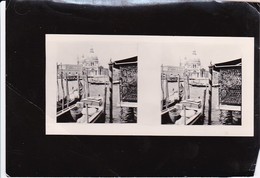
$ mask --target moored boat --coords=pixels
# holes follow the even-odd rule
[[[176,106],[177,110],[178,110],[181,117],[180,118],[180,119],[175,122],[175,125],[202,125],[204,121],[203,115],[202,104],[202,100],[200,99],[188,99],[180,102],[180,104]]]
[[[71,110],[71,115],[72,113],[73,117],[77,119],[76,123],[104,123],[105,121],[104,105],[104,101],[102,97],[89,97],[82,99],[80,103],[78,103],[79,107],[76,108],[79,110]],[[78,115],[81,115],[81,118],[80,116],[77,120]]]
[[[57,122],[75,122],[74,118],[71,116],[70,111],[71,110],[77,107],[76,103],[80,101],[82,96],[82,89],[81,87],[79,95],[77,90],[76,90],[72,92],[69,96],[69,98],[65,97],[65,98],[58,101],[57,104]]]
[[[162,114],[162,124],[166,124],[185,125],[202,125],[204,121],[202,105],[202,100],[200,99],[188,99],[180,102],[171,107],[167,108]]]
[[[161,102],[163,102],[162,113],[168,108],[169,108],[175,105],[175,104],[180,102],[182,97],[181,95],[180,97],[178,92],[175,92],[171,94],[168,99],[165,99]]]
[[[79,89],[74,89],[69,95],[64,97],[64,98],[57,101],[57,114],[59,115],[60,112],[62,112],[62,110],[66,109],[66,108],[76,104],[77,102],[81,100],[83,92],[83,86],[81,82],[79,82]]]

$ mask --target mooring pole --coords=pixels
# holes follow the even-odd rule
[[[177,77],[178,87],[178,99],[179,101],[181,97],[180,94],[180,77],[179,73]]]
[[[106,105],[107,91],[107,85],[105,84],[104,98],[104,115],[106,115]]]
[[[163,103],[164,97],[164,84],[163,80],[164,76],[163,69],[163,65],[161,65],[161,87],[162,93],[161,106],[161,110],[163,110],[163,106],[164,102]]]
[[[189,76],[187,74],[186,78],[187,76],[187,99],[190,99],[190,93],[189,80]]]
[[[65,95],[63,83],[63,75],[62,64],[60,65],[61,69],[61,81],[62,95],[62,111],[64,108],[64,103]]]
[[[208,105],[209,103],[208,112],[208,125],[211,125],[211,114],[212,110],[211,112],[212,108],[212,86],[213,70],[212,63],[210,63],[209,70],[209,94]]]
[[[59,91],[60,90],[59,87],[59,67],[58,63],[56,63],[57,67],[57,89],[58,93],[57,91],[58,98],[58,102],[60,100]]]
[[[67,108],[69,105],[69,91],[68,80],[68,76],[66,72],[66,86],[67,100]]]
[[[187,98],[187,88],[186,75],[187,75],[186,72],[183,76],[183,82],[184,86],[183,91],[184,91],[184,95],[183,96],[185,97],[183,97],[185,101]]]
[[[203,92],[203,97],[202,110],[203,114],[202,112],[203,118],[205,115],[205,107],[206,93],[206,88]]]
[[[87,122],[88,123],[89,123],[88,110],[88,104],[86,102],[86,113],[85,118]]]
[[[169,100],[169,94],[168,81],[168,76],[166,73],[166,108],[168,108]]]
[[[90,95],[90,91],[88,77],[88,69],[86,69],[86,88],[87,86],[86,91],[87,92],[86,97],[89,97]]]
[[[186,106],[183,106],[184,112],[184,125],[186,125]]]
[[[78,98],[80,98],[80,84],[79,73],[78,72],[77,77],[78,91]]]
[[[109,104],[110,118],[109,122],[112,123],[113,123],[113,65],[112,61],[110,61],[109,66],[109,102],[110,102]]]

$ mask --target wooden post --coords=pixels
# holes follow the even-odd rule
[[[83,86],[83,95],[82,93],[84,99],[85,97],[86,99],[86,91],[85,82],[85,78],[83,74],[82,78]]]
[[[89,120],[88,115],[88,104],[86,104],[86,113],[85,118],[87,122],[88,124],[89,122],[88,118]]]
[[[91,96],[90,95],[90,90],[88,78],[88,68],[87,70],[86,76],[86,80],[87,92],[87,97]]]
[[[87,98],[87,87],[86,76],[87,78],[86,73],[83,77],[84,85],[84,98]]]
[[[212,102],[212,69],[213,71],[212,63],[210,63],[209,70],[209,97],[208,102],[209,106],[208,111],[208,125],[211,125],[211,116]]]
[[[178,100],[182,99],[181,98],[180,93],[180,77],[179,73],[177,77],[178,87]]]
[[[161,87],[162,93],[161,106],[161,110],[163,110],[163,106],[164,102],[163,104],[164,98],[164,84],[163,80],[164,76],[163,69],[163,65],[161,65]]]
[[[106,115],[106,104],[107,90],[107,85],[105,84],[104,98],[104,115]]]
[[[234,121],[233,117],[232,112],[231,110],[227,110],[227,114],[228,122],[230,121],[231,124],[234,125]]]
[[[58,63],[56,63],[57,67],[57,89],[58,93],[57,91],[58,98],[58,102],[60,100],[59,93],[59,67]]]
[[[161,92],[162,90],[161,97],[162,95],[161,102],[161,110],[163,110],[163,101],[164,97],[163,84],[163,65],[161,65],[161,79],[160,77],[161,81]]]
[[[68,76],[66,72],[66,86],[67,100],[67,108],[69,105],[69,98],[70,100],[69,96],[69,92],[68,81]]]
[[[169,94],[168,81],[168,77],[166,73],[166,108],[168,108],[169,100]]]
[[[202,109],[202,113],[203,111],[202,115],[205,116],[205,107],[206,93],[206,88],[203,93],[203,98]]]
[[[186,78],[187,76],[187,99],[190,99],[190,93],[189,80],[189,76],[187,74]]]
[[[80,84],[79,73],[78,72],[77,77],[78,91],[78,98],[80,98]]]
[[[84,76],[84,88],[85,92],[84,90],[85,99],[86,98],[90,96],[89,92],[90,94],[89,89],[88,74],[88,69],[86,69],[85,72],[86,72]]]
[[[109,122],[112,123],[113,123],[113,65],[112,60],[109,64],[109,103],[110,101],[109,105],[110,109],[109,107],[110,114],[110,118]]]
[[[183,97],[185,101],[187,98],[187,88],[186,75],[187,75],[186,72],[183,76],[183,84],[184,88],[183,89],[184,95],[183,96],[185,97]]]
[[[63,83],[63,75],[62,64],[60,65],[61,67],[61,81],[62,95],[62,111],[64,108],[64,103],[65,95]]]
[[[186,125],[186,106],[183,106],[184,112],[184,125]]]

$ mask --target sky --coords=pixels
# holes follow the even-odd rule
[[[199,58],[201,62],[202,67],[206,68],[210,65],[210,61],[213,64],[221,62],[225,62],[231,60],[242,58],[242,55],[240,47],[236,45],[224,44],[226,43],[220,44],[214,44],[214,42],[212,43],[205,44],[197,43],[180,43],[172,45],[164,45],[163,49],[162,62],[163,65],[168,65],[179,66],[180,60],[185,58],[190,59]],[[195,53],[192,51],[196,51]]]
[[[110,62],[110,58],[113,61],[128,58],[135,56],[137,56],[137,44],[129,43],[114,43],[114,44],[110,42],[81,42],[73,41],[75,42],[62,43],[58,45],[58,51],[59,56],[57,60],[58,62],[62,62],[64,64],[77,64],[77,57],[82,60],[82,56],[86,57],[89,53],[90,49],[93,48],[94,52],[97,56],[99,60],[99,64],[106,68],[108,67],[108,63]]]
[[[86,57],[89,53],[89,52],[92,47],[99,60],[100,65],[107,68],[110,60],[114,61],[132,57],[142,53],[150,53],[156,55],[160,54],[157,59],[164,65],[179,66],[181,59],[188,58],[199,58],[201,62],[202,67],[206,68],[210,65],[210,61],[213,64],[241,58],[243,59],[241,45],[235,43],[233,38],[229,39],[225,38],[207,38],[171,37],[163,38],[157,37],[155,38],[151,37],[150,41],[142,41],[140,37],[115,37],[109,38],[105,36],[100,36],[97,38],[89,36],[79,36],[75,37],[71,36],[67,36],[63,37],[57,36],[59,38],[51,37],[47,44],[49,56],[58,62],[62,62],[64,64],[77,64],[77,58],[82,59],[82,56]],[[144,46],[148,44],[153,44],[148,48]],[[196,55],[192,52],[196,50]]]

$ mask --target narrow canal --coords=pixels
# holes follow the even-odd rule
[[[121,109],[121,108],[119,104],[119,84],[114,84],[113,87],[113,123],[121,123],[122,115],[126,114],[125,113],[125,111]],[[89,92],[90,96],[94,96],[92,97],[99,96],[104,97],[106,85],[99,85],[89,84]],[[77,81],[69,81],[68,83],[69,93],[72,93],[73,89],[77,89],[78,87],[78,85]],[[106,113],[106,121],[108,124],[109,120],[109,94],[107,90]],[[62,92],[61,88],[59,88],[59,92],[58,94],[61,99],[62,96]],[[66,89],[65,91],[66,86],[66,82],[64,80],[63,86],[64,84],[65,95],[66,93]],[[60,83],[60,79],[59,82],[59,86],[61,86]]]
[[[220,120],[220,111],[218,108],[218,99],[219,101],[218,87],[212,87],[212,112],[211,117],[212,121],[211,124],[214,125],[222,125],[221,121]],[[204,124],[207,125],[208,123],[208,91],[206,87],[194,87],[190,85],[190,98],[199,98],[203,99],[203,94],[205,89],[207,90],[206,93],[205,111],[205,119]],[[168,82],[169,90],[169,94],[171,94],[171,91],[178,91],[178,86],[177,82],[170,82],[169,84]],[[183,81],[182,84],[184,87]]]
[[[121,119],[123,114],[124,114],[124,110],[122,110],[119,104],[119,84],[114,84],[113,87],[113,122],[115,123],[119,123],[123,122],[119,119]],[[220,110],[216,107],[218,107],[218,101],[219,97],[218,96],[218,87],[213,87],[212,90],[213,94],[212,95],[212,125],[222,125],[220,119]],[[97,85],[89,84],[90,94],[90,96],[104,96],[105,89],[105,85]],[[190,86],[190,94],[191,98],[203,98],[203,93],[206,88],[207,87],[194,87]],[[208,91],[206,92],[205,113],[205,120],[204,124],[208,124]],[[78,87],[77,81],[69,81],[68,84],[70,93],[75,89]],[[176,91],[178,90],[177,86],[177,82],[171,82],[173,83],[169,83],[169,93],[170,95],[173,90]],[[106,122],[109,122],[109,117],[108,119],[109,113],[109,93],[107,93],[106,112],[107,113],[106,118]],[[59,95],[61,98],[62,94],[62,90],[60,89],[59,89]],[[65,80],[64,83],[64,89],[66,85],[66,84]],[[61,86],[60,83],[60,79],[59,82],[59,86]]]

